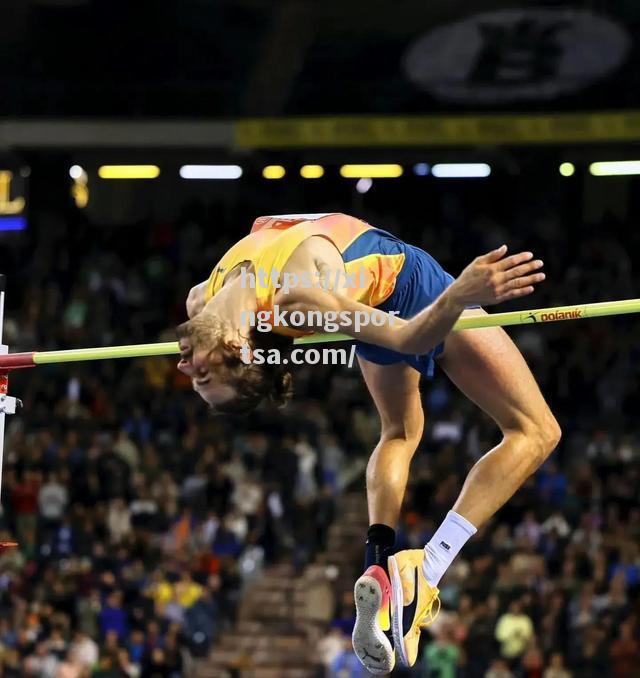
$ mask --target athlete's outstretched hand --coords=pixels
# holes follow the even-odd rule
[[[466,306],[473,305],[491,305],[527,295],[534,291],[534,285],[544,280],[545,274],[538,271],[543,265],[542,260],[533,260],[532,252],[525,252],[505,257],[508,246],[504,245],[497,249],[478,257],[466,268],[449,288],[457,301]]]

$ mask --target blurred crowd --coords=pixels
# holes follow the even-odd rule
[[[185,660],[205,656],[214,639],[233,622],[240,592],[270,563],[289,555],[301,568],[323,544],[324,534],[332,516],[335,481],[326,473],[317,455],[341,453],[329,437],[316,449],[302,436],[285,437],[276,448],[266,435],[252,434],[230,436],[213,426],[204,431],[190,427],[178,438],[142,440],[126,423],[116,436],[90,432],[94,425],[85,420],[63,421],[64,435],[43,431],[25,434],[19,425],[13,427],[7,438],[3,487],[2,539],[17,538],[19,549],[6,549],[0,556],[0,651],[6,675],[62,676],[109,675],[146,676],[182,676]],[[152,431],[157,423],[141,414],[135,423]],[[171,453],[179,449],[175,468],[171,464]]]
[[[52,678],[183,676],[192,658],[204,657],[219,634],[233,623],[242,591],[269,564],[286,558],[302,569],[324,546],[348,465],[371,452],[379,422],[358,373],[328,366],[301,367],[293,377],[298,398],[286,411],[259,411],[247,419],[210,417],[169,357],[41,367],[11,375],[11,392],[24,400],[24,412],[7,419],[2,485],[1,539],[16,538],[20,546],[0,553],[0,665],[4,675]],[[618,318],[513,330],[512,335],[528,360],[565,432],[560,448],[547,464],[465,548],[442,583],[443,613],[424,636],[420,662],[409,675],[433,678],[625,678],[639,675],[640,545],[640,441],[635,423],[640,331],[632,319]],[[5,340],[14,351],[174,340],[173,327],[185,319],[184,301],[190,286],[203,280],[226,247],[249,230],[248,206],[237,206],[229,230],[212,236],[206,223],[229,223],[229,211],[213,205],[190,207],[177,221],[136,224],[136,228],[98,230],[81,218],[40,221],[19,242],[2,244],[9,284]],[[562,211],[531,196],[510,222],[503,214],[487,216],[480,202],[444,194],[431,214],[418,218],[408,203],[385,198],[357,214],[429,250],[454,275],[474,256],[507,239],[513,250],[524,245],[546,261],[548,280],[530,307],[637,296],[637,235],[606,213],[592,226],[562,221]],[[422,547],[452,505],[469,466],[498,440],[494,425],[440,376],[423,389],[428,428],[415,464],[398,534],[400,547]],[[341,600],[319,651],[328,676],[364,676],[349,646],[354,604],[348,595]]]

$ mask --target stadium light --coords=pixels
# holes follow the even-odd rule
[[[320,178],[324,175],[325,171],[321,165],[305,165],[301,167],[300,172],[301,176],[306,179],[315,179]]]
[[[489,165],[485,163],[443,163],[434,165],[432,169],[433,176],[440,178],[483,178],[491,175],[491,169]]]
[[[160,168],[155,165],[107,165],[99,167],[98,172],[99,177],[103,179],[156,179],[160,174]]]
[[[82,167],[78,165],[74,165],[69,169],[69,174],[73,181],[71,188],[71,195],[78,209],[83,209],[87,207],[89,200],[88,175]]]
[[[340,168],[340,175],[345,178],[367,178],[371,179],[376,178],[396,178],[402,176],[403,172],[402,166],[397,164],[347,164]]]
[[[179,171],[180,177],[184,179],[205,180],[231,180],[238,179],[242,176],[243,172],[241,167],[237,165],[183,165]]]
[[[593,162],[588,169],[593,176],[607,176],[630,175],[640,174],[640,161],[632,161]]]
[[[368,192],[372,186],[372,179],[365,177],[360,178],[356,184],[356,189],[358,193],[363,194]]]
[[[262,174],[265,179],[280,179],[284,177],[286,173],[285,167],[278,165],[272,165],[264,167]]]
[[[568,162],[564,162],[560,164],[559,169],[560,174],[565,177],[571,177],[575,172],[575,167],[573,163]]]

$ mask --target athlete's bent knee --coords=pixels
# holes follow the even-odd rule
[[[545,444],[547,451],[547,457],[555,450],[561,440],[562,432],[560,425],[552,413],[549,411],[547,419],[544,425],[544,430]]]
[[[371,492],[395,482],[400,478],[404,477],[404,483],[413,457],[420,442],[420,437],[396,437],[386,438],[382,437],[368,461],[366,471],[366,480],[367,490]]]
[[[556,419],[550,411],[546,411],[544,414],[537,418],[527,427],[526,434],[531,444],[530,448],[532,456],[531,462],[534,471],[541,466],[556,448],[561,438],[561,429]]]
[[[417,407],[400,420],[383,422],[380,439],[382,443],[393,441],[399,441],[409,448],[412,447],[414,452],[421,440],[424,428],[424,413],[420,407]]]
[[[369,460],[367,467],[367,486],[371,488],[380,482],[380,464],[382,459],[393,463],[394,469],[398,471],[408,468],[421,440],[424,426],[424,413],[420,409],[413,412],[413,416],[405,417],[402,421],[386,422],[382,425],[380,440]],[[385,467],[385,474],[390,473],[389,468]]]

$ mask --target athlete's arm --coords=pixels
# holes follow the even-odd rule
[[[444,340],[467,305],[491,305],[530,294],[534,289],[533,285],[544,280],[544,274],[535,272],[542,266],[542,261],[531,261],[533,254],[523,253],[504,258],[506,247],[504,246],[474,260],[452,284],[432,304],[410,320],[404,320],[341,295],[333,291],[313,288],[297,288],[286,295],[278,295],[276,302],[284,312],[302,311],[307,318],[310,311],[319,311],[323,318],[329,313],[337,314],[334,320],[345,334],[359,340],[406,354],[425,354]],[[355,321],[359,313],[363,319],[375,317],[385,322],[369,322],[356,327]],[[300,328],[321,333],[325,331],[322,326],[308,325]]]
[[[542,260],[533,260],[532,252],[524,252],[504,258],[508,248],[504,246],[477,258],[468,265],[460,275],[438,298],[435,302],[409,321],[403,331],[402,343],[407,354],[422,354],[428,352],[444,339],[466,307],[477,305],[485,306],[497,304],[531,294],[534,290],[534,284],[544,281],[545,275],[538,270],[543,266]]]
[[[430,306],[413,319],[406,320],[355,301],[330,290],[312,289],[300,289],[290,293],[289,298],[278,304],[283,312],[301,311],[309,318],[309,311],[320,311],[321,317],[327,317],[327,313],[332,313],[334,322],[340,325],[340,331],[355,339],[406,354],[417,354],[426,353],[441,342],[445,338],[464,309],[464,305],[456,302],[454,296],[445,292]],[[326,333],[323,327],[318,325],[295,326],[300,329],[307,329],[319,333]]]
[[[320,314],[321,320],[326,319],[339,326],[339,331],[359,340],[395,350],[400,352],[400,330],[402,326],[407,325],[407,321],[344,296],[334,291],[317,288],[297,288],[286,295],[277,295],[275,301],[281,311],[290,314],[296,311],[302,312],[307,319],[315,312]],[[314,322],[309,324],[301,325],[296,324],[296,329],[300,329],[329,334],[323,327],[324,322]],[[378,321],[377,325],[371,321],[374,315]]]

